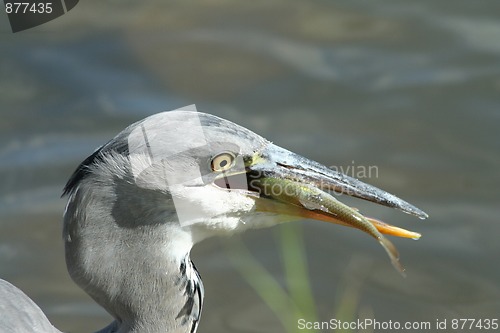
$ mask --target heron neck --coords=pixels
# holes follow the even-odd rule
[[[115,318],[112,331],[121,333],[130,332],[195,332],[201,312],[203,293],[202,282],[188,255],[193,245],[190,231],[182,228],[178,222],[169,222],[170,210],[164,208],[160,205],[153,205],[145,211],[145,207],[137,207],[138,203],[120,203],[124,207],[116,208],[117,200],[109,196],[95,197],[95,191],[87,192],[81,187],[70,199],[65,216],[65,237],[66,259],[69,272],[74,281]],[[113,214],[117,210],[121,214]]]

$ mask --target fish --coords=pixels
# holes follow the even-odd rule
[[[384,234],[407,238],[418,239],[422,236],[418,233],[393,226],[374,218],[367,217],[362,214],[355,208],[350,207],[338,200],[329,193],[311,185],[293,180],[270,177],[263,177],[258,180],[258,184],[252,186],[257,187],[261,190],[261,196],[269,197],[281,202],[293,205],[299,209],[292,209],[288,213],[291,215],[321,220],[355,228],[367,233],[379,242],[388,255],[393,266],[401,275],[405,276],[405,270],[400,261],[400,257],[396,247]],[[279,211],[283,214],[287,214],[287,211]]]

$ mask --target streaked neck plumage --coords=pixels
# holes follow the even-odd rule
[[[64,218],[64,234],[67,266],[72,279],[113,316],[116,320],[101,332],[178,332],[195,332],[200,318],[203,296],[203,288],[201,280],[189,257],[193,242],[191,230],[181,227],[174,216],[175,210],[170,207],[172,203],[156,191],[148,189],[141,189],[127,179],[127,174],[121,170],[111,170],[99,169],[85,175],[71,191]]]

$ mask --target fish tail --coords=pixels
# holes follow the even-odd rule
[[[385,237],[381,235],[378,239],[380,243],[387,253],[389,257],[394,268],[404,277],[406,277],[405,270],[403,266],[401,264],[399,260],[399,254],[397,249],[392,242]]]

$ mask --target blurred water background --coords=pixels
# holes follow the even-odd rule
[[[366,316],[381,321],[431,321],[458,318],[500,318],[500,244],[497,239],[500,232],[500,3],[496,1],[398,1],[390,0],[298,1],[288,0],[254,1],[210,0],[196,3],[185,1],[83,1],[67,14],[47,24],[12,35],[5,14],[0,16],[0,277],[20,287],[38,303],[57,327],[68,332],[91,332],[106,325],[112,319],[69,279],[64,261],[60,222],[66,200],[59,199],[65,182],[80,161],[130,123],[154,113],[196,103],[199,110],[221,116],[249,128],[284,147],[330,166],[376,166],[379,174],[363,180],[394,193],[425,210],[431,217],[424,222],[402,213],[357,200],[348,201],[366,214],[424,234],[420,241],[394,239],[408,272],[405,280],[396,273],[376,241],[358,231],[313,221],[298,222],[304,238],[310,280],[320,321],[334,318],[341,293],[354,281],[358,291],[355,318]],[[206,298],[200,332],[284,332],[284,327],[230,263],[225,239],[212,239],[195,246],[192,256],[205,282]],[[241,238],[254,256],[282,283],[285,279],[278,243],[280,228],[248,232]]]

